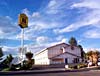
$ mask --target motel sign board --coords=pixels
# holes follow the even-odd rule
[[[28,16],[27,18],[26,14],[20,14],[18,19],[18,23],[21,28],[25,28],[28,27]]]

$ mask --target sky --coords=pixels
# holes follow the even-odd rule
[[[6,54],[10,54],[10,53],[14,55],[18,54],[18,49],[21,45],[21,29],[18,24],[18,15],[22,13],[25,13],[28,17],[29,21],[28,22],[28,28],[25,28],[24,37],[24,44],[28,49],[34,53],[38,51],[43,48],[48,47],[52,45],[64,42],[67,43],[71,37],[75,37],[79,45],[83,45],[82,46],[85,51],[88,51],[92,49],[96,49],[99,50],[100,46],[100,0],[0,0],[0,45],[3,49],[3,52]]]

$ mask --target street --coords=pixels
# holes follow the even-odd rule
[[[89,70],[91,71],[87,71],[73,72],[62,72],[48,73],[41,73],[37,74],[39,73],[36,74],[32,73],[34,74],[30,73],[32,74],[25,74],[11,75],[1,75],[4,76],[100,76],[100,71],[94,70]]]

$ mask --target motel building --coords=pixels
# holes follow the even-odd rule
[[[78,63],[82,62],[81,56],[81,52],[80,48],[76,46],[72,46],[65,43],[61,43],[56,45],[43,49],[45,50],[38,51],[40,52],[35,53],[34,60],[35,58],[35,65],[44,65],[59,64],[69,64]]]

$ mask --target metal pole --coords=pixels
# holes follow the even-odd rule
[[[24,28],[22,29],[22,33],[21,44],[21,49],[22,47],[21,54],[23,58],[24,50]]]

